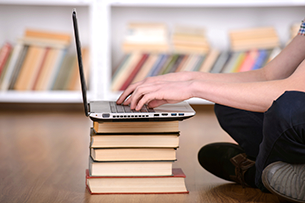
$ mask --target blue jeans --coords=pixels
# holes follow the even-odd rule
[[[305,93],[296,91],[287,91],[277,99],[267,111],[263,113],[246,111],[217,104],[215,104],[215,113],[222,128],[242,147],[249,158],[256,160],[256,167],[255,184],[263,191],[267,190],[263,186],[261,178],[262,172],[266,166],[275,161],[282,161],[288,163],[298,163],[305,164]]]

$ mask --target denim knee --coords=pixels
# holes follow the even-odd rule
[[[283,132],[287,129],[297,125],[302,124],[305,122],[305,94],[304,92],[294,91],[286,91],[286,92],[273,102],[272,106],[265,113],[264,118],[266,122],[264,122],[264,128],[266,124],[267,125],[280,126]]]

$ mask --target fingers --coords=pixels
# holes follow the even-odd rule
[[[169,103],[165,100],[152,100],[152,101],[148,103],[148,107],[151,108],[155,108],[164,104]]]
[[[149,103],[151,95],[152,95],[152,91],[151,86],[143,85],[141,86],[136,88],[132,95],[130,96],[129,100],[130,108],[133,109],[137,110],[137,111],[141,109],[143,105]]]
[[[127,105],[130,103],[126,101],[128,100],[128,98],[133,92],[137,85],[137,83],[133,84],[131,84],[120,96],[117,100],[116,104],[117,103],[118,104],[122,104],[124,101],[124,106],[125,104]]]
[[[130,104],[131,100],[128,98],[132,93],[133,95],[134,90],[139,87],[143,85],[147,85],[155,83],[157,83],[163,80],[164,75],[159,76],[151,77],[145,78],[145,79],[141,81],[130,85],[120,96],[117,101],[117,104],[122,104],[126,105]]]

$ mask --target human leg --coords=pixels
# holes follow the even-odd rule
[[[238,145],[231,143],[214,143],[203,146],[198,154],[198,159],[201,166],[214,175],[223,179],[236,182],[245,186],[249,186],[256,187],[254,182],[255,170],[254,161],[258,153],[259,145],[262,139],[263,113],[251,112],[215,104],[215,112],[221,126],[238,144]]]
[[[215,104],[214,110],[220,125],[239,145],[245,152],[247,156],[251,158],[251,159],[255,159],[258,154],[259,150],[259,146],[262,140],[263,136],[262,132],[263,126],[264,114],[262,113],[246,111],[217,104]]]
[[[294,91],[284,92],[284,94],[276,100],[265,114],[264,118],[263,139],[259,149],[259,153],[256,160],[256,174],[255,178],[256,184],[261,190],[266,190],[262,182],[262,171],[270,164],[277,161],[281,161],[292,164],[305,164],[305,97],[305,93]]]

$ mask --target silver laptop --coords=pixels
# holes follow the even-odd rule
[[[74,8],[72,15],[74,30],[75,39],[77,54],[79,69],[81,85],[82,93],[84,108],[86,116],[88,116],[94,121],[98,120],[105,121],[147,121],[151,120],[154,121],[177,120],[182,120],[194,116],[195,112],[192,108],[187,102],[183,102],[175,104],[166,104],[153,109],[149,108],[145,106],[139,111],[131,110],[129,106],[117,105],[115,101],[93,101],[87,102],[87,91],[83,68],[81,50],[81,46],[79,38],[78,26],[77,22],[76,11]]]

